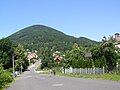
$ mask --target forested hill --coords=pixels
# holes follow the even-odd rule
[[[28,27],[21,30],[15,33],[8,37],[11,40],[16,43],[20,43],[26,47],[24,48],[33,49],[38,49],[42,47],[48,47],[53,48],[59,50],[64,50],[71,49],[71,46],[75,43],[79,44],[80,45],[86,47],[88,47],[93,46],[91,45],[98,43],[95,41],[93,41],[87,38],[82,37],[78,38],[75,38],[75,37],[64,34],[64,33],[50,27],[49,27],[42,25],[34,25],[29,27]]]

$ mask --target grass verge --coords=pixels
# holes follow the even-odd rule
[[[66,74],[58,73],[58,75],[63,76],[75,77],[80,78],[91,78],[92,80],[92,78],[105,80],[109,80],[116,81],[120,81],[120,74],[111,74],[97,75],[85,75],[71,74]]]
[[[37,71],[38,73],[43,74],[49,74],[49,70],[43,70],[45,71],[40,70],[42,71]]]

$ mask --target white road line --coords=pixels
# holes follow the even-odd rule
[[[63,84],[52,84],[52,86],[56,87],[63,86]]]

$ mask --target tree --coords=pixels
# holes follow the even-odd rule
[[[4,38],[0,40],[0,61],[3,65],[4,69],[8,69],[8,68],[12,67],[12,60],[11,56],[12,58],[11,53],[13,45],[11,41],[8,39]]]
[[[113,70],[114,68],[115,66],[116,68],[117,59],[117,55],[116,50],[117,52],[116,46],[115,48],[113,37],[109,37],[108,40],[105,36],[104,38],[101,43],[101,44],[92,48],[91,47],[92,56],[95,66],[100,67],[105,66],[106,67],[107,65],[108,69],[109,70]]]
[[[42,48],[41,51],[41,56],[40,54],[42,61],[41,60],[42,65],[41,68],[47,67],[50,68],[54,66],[54,60],[52,56],[52,52],[50,48],[46,47],[47,48]]]
[[[84,58],[86,51],[83,47],[79,46],[77,46],[79,45],[75,43],[72,48],[72,50],[68,51],[67,52],[65,56],[66,63],[67,62],[70,64],[66,64],[74,68],[86,67],[84,66],[85,62],[84,64],[85,61]]]
[[[63,68],[69,68],[72,64],[72,60],[70,51],[69,50],[65,52],[65,56],[62,61],[63,65]]]
[[[0,75],[4,70],[2,64],[0,64]]]
[[[15,69],[19,71],[21,70],[21,66],[23,70],[27,69],[27,67],[29,64],[28,60],[27,59],[27,54],[25,54],[25,51],[22,45],[19,44],[14,47],[14,52],[15,60],[14,58],[15,62]]]
[[[102,54],[103,54],[106,60],[106,63],[108,67],[108,70],[113,70],[114,68],[115,66],[116,68],[117,59],[117,55],[116,51],[117,49],[114,44],[114,41],[112,37],[111,37],[105,42],[103,41],[101,45],[102,50]]]

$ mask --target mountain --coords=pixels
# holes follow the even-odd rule
[[[82,37],[78,38],[64,34],[64,33],[50,27],[42,25],[32,25],[34,26],[30,26],[19,31],[9,36],[8,38],[12,41],[16,43],[20,43],[26,47],[24,48],[33,49],[38,49],[42,47],[47,47],[54,48],[58,50],[62,50],[71,49],[72,45],[75,43],[79,44],[80,45],[85,47],[89,47],[97,43],[96,41],[91,40],[87,38]]]

